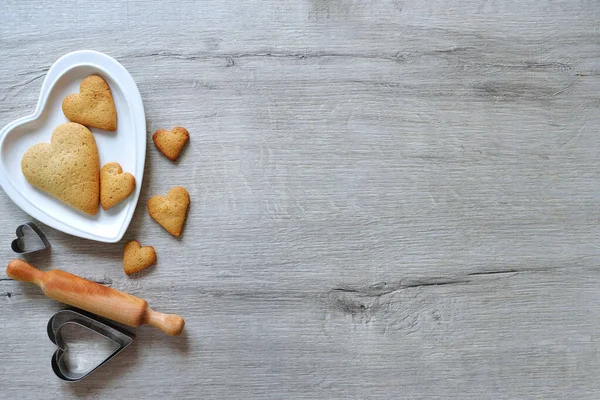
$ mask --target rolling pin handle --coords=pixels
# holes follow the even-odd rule
[[[159,329],[165,333],[171,336],[179,336],[184,328],[185,322],[182,317],[174,314],[168,314],[160,313],[148,308],[146,312],[146,319],[144,323],[148,324]]]
[[[40,286],[45,273],[37,269],[27,263],[19,259],[15,259],[10,261],[7,267],[6,271],[8,276],[12,279],[16,280],[35,284]]]

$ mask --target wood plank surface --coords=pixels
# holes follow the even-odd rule
[[[187,323],[183,337],[171,338],[150,327],[139,328],[132,347],[81,383],[65,384],[53,375],[49,362],[54,347],[45,334],[47,321],[62,305],[44,297],[38,288],[12,281],[0,270],[0,398],[405,399],[600,399],[600,275],[598,263],[600,256],[600,2],[592,0],[460,1],[377,0],[121,1],[7,1],[0,3],[0,126],[33,111],[45,73],[58,57],[73,50],[92,49],[110,54],[127,68],[139,86],[146,112],[149,139],[156,129],[186,126],[192,139],[177,163],[170,162],[149,143],[142,191],[132,224],[120,244],[102,244],[71,237],[40,224],[53,245],[50,257],[39,254],[26,258],[45,271],[57,267],[147,299],[155,310],[182,314]],[[189,189],[192,203],[181,240],[169,236],[145,212],[148,198],[179,184]],[[122,245],[131,238],[156,248],[159,263],[143,275],[130,279],[122,271]],[[17,225],[32,220],[0,190],[0,259],[5,263],[15,256],[9,248]]]

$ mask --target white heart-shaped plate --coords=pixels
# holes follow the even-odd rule
[[[130,223],[140,194],[144,170],[146,146],[146,126],[144,109],[139,89],[126,69],[114,59],[99,52],[86,50],[69,53],[57,60],[49,70],[43,83],[37,107],[33,114],[9,123],[0,132],[0,184],[9,197],[28,214],[47,225],[72,235],[97,241],[114,243],[122,238]],[[37,143],[50,141],[53,130],[62,123],[68,122],[62,111],[62,101],[68,94],[79,93],[79,85],[84,78],[93,74],[100,75],[107,81],[111,89],[117,111],[117,131],[111,132],[91,128],[97,144],[101,166],[112,161],[118,162],[125,172],[131,172],[136,178],[136,191],[118,205],[106,211],[99,208],[97,215],[91,216],[74,209],[28,183],[21,171],[21,159],[27,149]]]

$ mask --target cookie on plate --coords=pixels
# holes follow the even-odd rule
[[[123,264],[125,273],[128,275],[138,272],[148,267],[156,262],[156,252],[152,246],[143,246],[135,240],[127,242],[124,248],[124,260]]]
[[[109,131],[115,131],[117,127],[117,114],[114,102],[110,88],[106,81],[98,75],[92,75],[85,78],[80,85],[80,93],[70,94],[63,101],[62,106],[63,112],[70,121],[79,123],[89,127],[93,127]]]
[[[123,173],[122,167],[117,162],[108,162],[102,168],[100,174],[100,202],[103,209],[106,210],[118,204],[130,195],[135,190],[135,179],[133,175],[129,173]]]
[[[180,186],[176,186],[170,190],[166,196],[154,196],[149,199],[147,207],[150,215],[156,221],[166,230],[175,237],[179,237],[181,233],[186,217],[188,207],[190,203],[190,196],[186,189]]]
[[[26,151],[21,161],[21,169],[27,181],[34,186],[46,192],[67,204],[90,215],[96,215],[98,208],[100,187],[99,176],[99,156],[95,140],[89,129],[77,123],[70,122],[58,126],[52,134],[50,143],[40,143],[33,146]]]
[[[189,141],[189,133],[184,127],[176,127],[171,130],[158,130],[153,134],[152,138],[157,148],[168,158],[172,161],[177,160],[184,146]]]

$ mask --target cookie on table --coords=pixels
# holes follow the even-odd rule
[[[168,158],[172,161],[177,160],[184,146],[189,141],[189,133],[184,127],[176,127],[171,130],[157,130],[152,137],[153,141],[158,149]]]
[[[40,143],[33,146],[26,151],[21,160],[21,169],[23,174],[28,182],[74,208],[91,215],[95,215],[98,209],[100,189],[99,168],[99,155],[94,137],[88,128],[80,124],[70,122],[59,125],[53,132],[50,143]]]
[[[135,190],[135,179],[133,175],[129,173],[124,173],[119,163],[113,162],[108,162],[102,168],[100,174],[100,202],[103,209],[106,210],[118,204],[129,196]]]
[[[63,112],[70,121],[79,123],[89,127],[97,128],[109,131],[115,131],[117,127],[117,114],[114,102],[110,88],[106,81],[98,75],[92,75],[85,78],[80,85],[80,93],[69,94],[63,101],[62,106]]]
[[[138,272],[148,267],[156,262],[156,252],[152,246],[143,246],[135,240],[127,242],[124,248],[124,259],[123,264],[125,273],[128,275]]]
[[[150,215],[156,221],[166,230],[172,235],[176,237],[180,236],[186,217],[188,207],[190,203],[190,196],[186,189],[177,185],[171,189],[166,196],[154,196],[149,199],[147,207]]]

